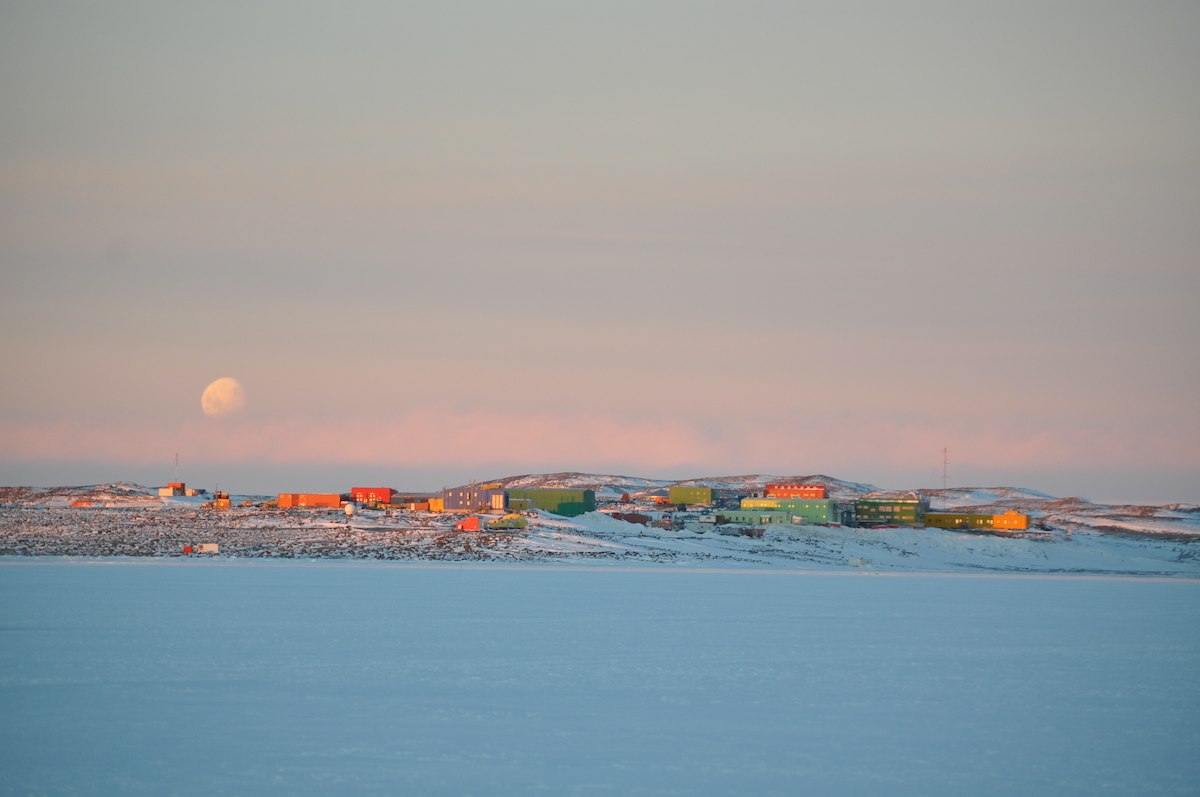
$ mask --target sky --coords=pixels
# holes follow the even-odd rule
[[[892,2],[640,3],[0,3],[0,483],[54,485],[128,480],[158,486],[179,476],[192,485],[246,492],[347,491],[353,483],[422,490],[514,474],[568,470],[678,479],[747,473],[820,474],[892,488],[941,487],[946,448],[949,486],[1018,486],[1105,501],[1200,503],[1200,5],[1190,2]],[[222,377],[241,383],[245,406],[207,416],[200,395]]]

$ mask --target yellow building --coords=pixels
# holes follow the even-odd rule
[[[967,529],[971,527],[970,520],[971,515],[955,513],[937,513],[931,512],[926,514],[925,519],[925,523],[926,527],[961,529]]]

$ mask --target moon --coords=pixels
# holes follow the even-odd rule
[[[231,414],[245,408],[245,392],[241,384],[234,378],[225,377],[214,381],[206,387],[201,398],[201,405],[204,413],[209,416],[219,416]]]

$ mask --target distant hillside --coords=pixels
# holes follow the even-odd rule
[[[598,493],[614,494],[618,496],[625,493],[633,494],[661,488],[674,483],[670,481],[615,475],[593,474],[574,472],[561,472],[548,474],[530,474],[500,478],[483,482],[489,484],[498,484],[506,488],[516,489],[525,488],[554,487],[574,489],[591,489]]]
[[[486,482],[509,488],[559,487],[577,489],[591,489],[600,494],[621,495],[627,493],[636,498],[655,490],[664,489],[674,485],[711,487],[732,492],[749,493],[762,491],[768,483],[826,485],[831,497],[840,500],[852,500],[858,496],[876,489],[873,485],[848,482],[822,475],[798,476],[751,475],[733,476],[716,476],[676,481],[615,475],[590,474],[575,472],[561,472],[549,474],[530,474],[493,479]]]
[[[48,488],[36,487],[0,487],[0,503],[38,505],[68,505],[73,502],[82,501],[97,503],[119,503],[140,502],[152,498],[157,500],[157,490],[132,483],[120,482],[97,485],[53,487]]]
[[[120,507],[145,507],[172,504],[192,505],[207,499],[201,498],[159,498],[157,487],[152,488],[134,483],[119,482],[97,485],[46,487],[19,486],[15,487],[0,487],[0,504],[57,507],[65,507],[76,502],[84,502],[99,506],[110,504]],[[274,495],[253,495],[233,494],[234,500],[250,500],[259,501],[274,498]]]

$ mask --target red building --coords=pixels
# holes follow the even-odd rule
[[[827,499],[827,487],[820,485],[766,485],[765,497],[772,498]]]
[[[391,503],[392,496],[393,492],[391,488],[378,487],[374,488],[353,487],[351,491],[351,499],[356,503]]]

